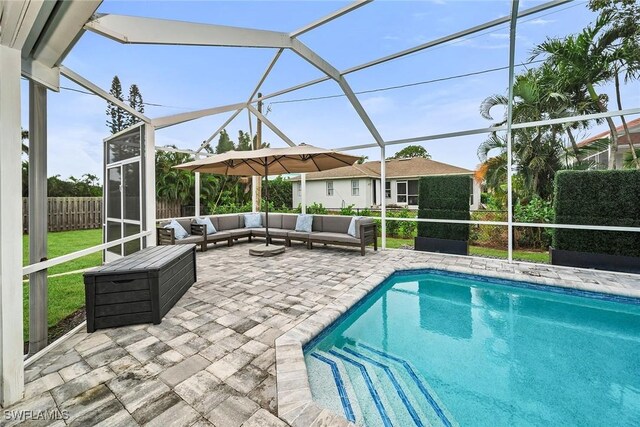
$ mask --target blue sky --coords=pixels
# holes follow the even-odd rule
[[[164,105],[160,107],[146,106],[146,115],[156,117],[192,110],[245,101],[274,54],[276,50],[240,48],[122,45],[87,31],[64,61],[65,65],[107,90],[115,73],[119,76],[126,91],[133,82],[139,86],[146,102]],[[302,36],[301,40],[340,70],[509,14],[510,1],[434,1],[377,1]],[[482,127],[491,124],[478,114],[479,103],[489,95],[507,92],[507,71],[490,73],[358,96],[385,140],[389,140]],[[210,1],[185,2],[106,1],[101,6],[98,12],[143,16],[290,32],[349,3],[326,1],[238,1],[232,2]],[[508,65],[508,28],[504,25],[475,36],[348,75],[347,79],[355,92],[443,78]],[[49,95],[49,175],[78,176],[88,172],[102,177],[102,141],[109,133],[105,123],[106,103],[97,97],[66,90]],[[341,94],[338,85],[329,81],[305,89],[267,100],[268,118],[296,143],[303,142],[325,147],[337,147],[371,143],[373,139],[344,97],[316,101],[279,103],[304,98]],[[517,62],[527,62],[532,47],[547,37],[558,37],[578,31],[594,19],[585,2],[576,1],[519,21],[517,43]],[[174,144],[183,148],[196,148],[226,120],[228,113],[157,131],[156,145]],[[268,93],[319,77],[320,72],[291,52],[285,52],[263,86],[262,93]],[[476,152],[483,135],[423,143],[434,159],[472,169],[479,163]],[[640,84],[623,87],[623,107],[640,106]],[[228,126],[227,131],[235,140],[239,129],[249,131],[247,114],[243,113]],[[28,127],[26,82],[23,86],[23,127]],[[284,146],[267,128],[264,139],[274,146]],[[379,149],[370,149],[356,153],[379,159]],[[542,2],[521,1],[521,10]],[[387,147],[388,157],[404,146]],[[63,78],[62,85],[69,88],[78,88]],[[613,94],[610,85],[599,90]],[[583,136],[603,130],[598,126]]]

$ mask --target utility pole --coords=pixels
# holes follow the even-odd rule
[[[254,177],[252,179],[252,183],[254,190],[254,201],[253,212],[261,212],[262,188],[262,182],[260,177]],[[258,116],[256,127],[256,137],[253,143],[253,149],[256,150],[260,149],[262,145],[262,122]],[[262,100],[259,100],[257,105],[258,112],[262,113],[263,104]],[[257,93],[259,99],[263,96],[261,93]]]

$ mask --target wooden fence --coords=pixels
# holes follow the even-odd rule
[[[102,227],[102,223],[103,201],[102,197],[50,197],[48,200],[48,208],[47,215],[49,231],[63,231],[89,229],[97,229]],[[179,202],[175,201],[165,201],[157,200],[157,218],[177,217],[181,216],[181,206]],[[23,222],[23,232],[28,232],[29,219],[28,214],[28,198],[23,198],[22,202]]]

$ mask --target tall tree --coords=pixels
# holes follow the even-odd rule
[[[141,113],[144,113],[144,105],[142,96],[140,90],[136,84],[131,84],[129,91],[129,95],[128,102],[131,108]],[[141,121],[137,117],[131,114],[126,113],[126,127],[134,125]]]
[[[119,132],[127,127],[126,120],[126,112],[119,107],[109,101],[106,112],[107,114],[107,121],[106,123],[112,134]],[[113,77],[110,94],[120,101],[123,101],[123,96],[121,83],[119,78],[117,75]]]
[[[241,130],[239,130],[237,149],[239,151],[248,151],[252,149],[252,143],[251,138],[248,132],[244,132]]]
[[[216,147],[216,154],[221,154],[231,150],[235,150],[234,142],[230,139],[228,134],[226,130],[222,130]]]
[[[417,158],[423,158],[430,159],[431,156],[424,147],[417,145],[409,145],[399,151],[393,156],[388,159],[396,159]]]

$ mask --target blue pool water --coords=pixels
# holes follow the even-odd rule
[[[398,273],[388,279],[358,305],[305,347],[305,355],[314,401],[361,425],[375,426],[454,425],[471,426],[566,426],[640,425],[640,304],[636,300],[582,292],[431,270]]]

